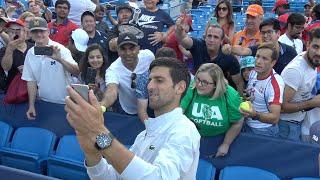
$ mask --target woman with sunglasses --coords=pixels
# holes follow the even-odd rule
[[[195,76],[195,80],[191,84],[181,102],[181,106],[185,112],[185,114],[189,119],[195,123],[202,137],[207,137],[214,136],[225,133],[225,136],[223,142],[219,147],[215,157],[227,155],[230,145],[240,132],[243,122],[243,118],[239,110],[239,106],[241,102],[240,96],[236,90],[229,86],[220,67],[213,63],[207,63],[200,66]]]
[[[214,17],[216,17],[218,22],[224,31],[225,35],[224,43],[230,43],[234,33],[234,26],[233,13],[232,6],[229,0],[220,0],[216,6],[214,13]]]
[[[99,101],[101,101],[103,97],[103,93],[104,93],[106,89],[105,78],[105,74],[106,70],[109,65],[108,61],[106,57],[103,53],[103,50],[100,45],[96,44],[91,44],[93,45],[88,46],[85,52],[84,56],[81,60],[79,64],[80,73],[79,78],[80,81],[85,84],[88,84],[90,88],[94,90],[94,92],[97,97]]]

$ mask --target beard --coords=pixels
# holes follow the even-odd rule
[[[307,52],[307,55],[308,61],[311,65],[311,66],[315,68],[320,66],[320,57],[319,60],[316,60],[312,58],[309,54],[309,52]]]

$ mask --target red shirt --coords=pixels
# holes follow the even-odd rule
[[[314,20],[309,24],[307,26],[303,32],[302,34],[302,38],[305,43],[307,43],[309,41],[309,37],[308,33],[314,29],[316,28],[320,28],[320,19],[318,20]]]
[[[181,60],[183,63],[184,61],[183,57],[184,58],[183,54],[180,50],[179,48],[179,44],[176,38],[176,35],[174,30],[172,31],[170,31],[167,36],[166,43],[165,42],[164,47],[168,47],[173,49],[176,53],[177,57],[177,59]]]
[[[67,19],[65,20],[64,20],[62,24],[58,24],[54,21],[49,23],[48,26],[50,34],[50,36],[49,34],[50,39],[63,45],[66,46],[68,45],[69,39],[73,30],[77,29],[78,27],[76,24],[71,21]]]

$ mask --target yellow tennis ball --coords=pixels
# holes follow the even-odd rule
[[[103,113],[106,112],[107,108],[105,106],[101,106],[101,110]]]
[[[242,102],[240,105],[240,107],[242,110],[249,111],[251,110],[251,102],[249,101],[244,101],[246,102]]]

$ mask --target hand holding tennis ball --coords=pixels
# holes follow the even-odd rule
[[[246,102],[242,102],[240,105],[240,108],[245,111],[250,111],[248,112],[252,111],[252,106],[251,108],[252,105],[250,101],[244,101]]]

